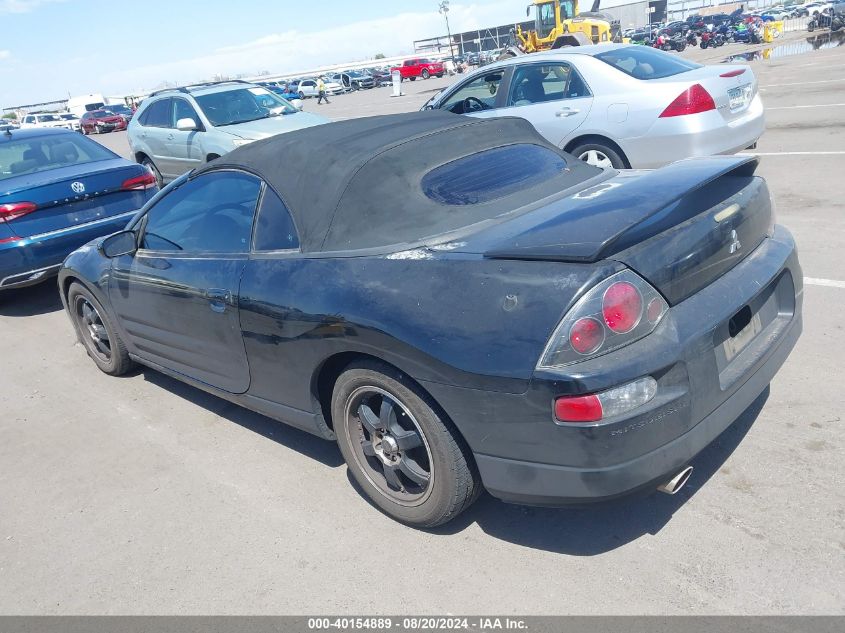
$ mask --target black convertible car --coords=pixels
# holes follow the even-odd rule
[[[652,172],[595,169],[550,145],[522,118],[474,119],[437,111],[351,120],[305,129],[252,143],[176,180],[148,202],[124,231],[91,243],[69,256],[59,276],[61,294],[78,336],[102,371],[118,376],[138,362],[338,444],[355,479],[378,506],[400,521],[417,526],[441,525],[466,508],[483,487],[502,500],[553,506],[609,498],[646,488],[675,492],[690,474],[689,462],[759,396],[783,363],[801,332],[802,275],[791,235],[773,220],[770,196],[751,156],[686,160]]]

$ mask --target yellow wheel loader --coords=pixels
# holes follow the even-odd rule
[[[589,12],[579,12],[578,0],[533,0],[532,4],[528,5],[526,13],[530,17],[533,8],[535,19],[535,29],[523,32],[520,26],[512,34],[512,45],[504,52],[502,56],[513,56],[526,53],[556,49],[568,46],[578,46],[611,42],[622,42],[619,22],[608,15],[599,12],[600,0],[595,0]]]

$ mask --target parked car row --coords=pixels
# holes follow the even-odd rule
[[[22,129],[37,128],[65,128],[85,134],[102,133],[125,129],[133,115],[133,110],[124,104],[110,104],[83,113],[81,117],[71,112],[50,112],[30,113],[23,116],[20,125]]]

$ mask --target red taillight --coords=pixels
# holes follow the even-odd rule
[[[602,313],[606,324],[611,331],[620,334],[629,332],[638,324],[642,316],[643,304],[641,294],[634,285],[628,282],[617,282],[610,286],[605,292],[602,303]]]
[[[742,68],[731,71],[726,72],[720,75],[721,78],[729,78],[738,76],[744,73],[746,69]]]
[[[31,213],[37,210],[37,205],[30,202],[18,202],[16,203],[12,203],[0,204],[0,222],[7,222]]]
[[[574,323],[570,331],[569,340],[573,349],[580,354],[586,355],[595,351],[602,345],[604,338],[604,329],[602,325],[598,320],[588,317],[580,319]]]
[[[566,422],[593,422],[600,421],[603,416],[603,411],[601,403],[597,395],[592,395],[561,397],[556,399],[554,409],[555,418],[559,421]]]
[[[156,186],[156,181],[155,176],[151,173],[148,172],[128,179],[123,182],[121,186],[121,190],[143,190]]]
[[[696,84],[682,92],[659,116],[663,118],[695,114],[716,109],[715,103],[711,95],[699,84]]]

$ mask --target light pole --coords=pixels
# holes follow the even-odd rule
[[[446,22],[447,29],[447,33],[449,41],[450,53],[451,61],[454,62],[454,55],[453,44],[449,24],[448,18],[449,4],[449,0],[442,0],[439,5],[439,12],[443,14]]]

